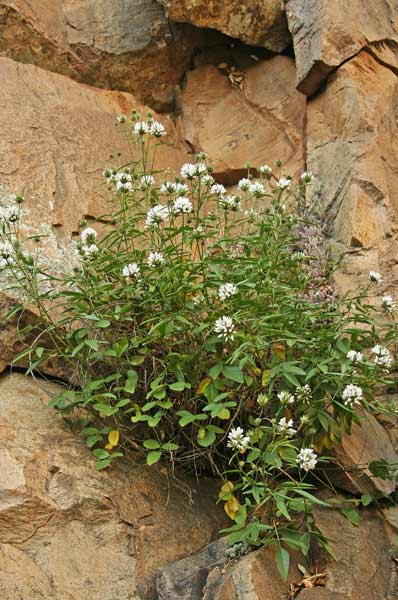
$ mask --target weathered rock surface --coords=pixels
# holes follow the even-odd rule
[[[296,60],[298,89],[308,95],[314,94],[331,71],[335,69],[367,47],[372,48],[377,54],[380,44],[387,44],[390,48],[388,60],[395,67],[398,44],[398,6],[394,0],[374,0],[365,3],[361,0],[353,0],[347,4],[342,0],[287,0],[286,9],[290,31],[292,35]]]
[[[146,580],[162,565],[196,551],[209,543],[223,519],[215,505],[215,490],[205,481],[199,488],[188,482],[179,482],[178,490],[161,470],[123,463],[105,472],[96,472],[91,457],[76,432],[68,431],[59,415],[47,406],[50,394],[60,393],[58,386],[15,374],[0,377],[0,589],[5,600],[69,600],[73,598],[96,600],[137,600],[142,598],[147,586]]]
[[[265,163],[272,164],[279,158],[284,161],[287,172],[294,174],[303,169],[304,159],[303,134],[306,98],[295,89],[295,70],[293,61],[287,57],[279,56],[262,62],[246,70],[242,90],[233,86],[227,76],[212,65],[204,65],[188,73],[186,85],[178,100],[181,115],[180,124],[183,137],[195,151],[205,151],[214,165],[216,176],[227,184],[234,184],[246,171],[244,166],[247,161],[254,167]]]
[[[22,65],[8,59],[0,58],[0,78],[7,83],[0,88],[0,128],[2,132],[0,143],[1,164],[0,169],[1,185],[10,193],[23,193],[26,199],[24,210],[29,212],[27,222],[35,224],[46,224],[62,228],[63,236],[69,236],[76,231],[79,219],[85,216],[99,216],[107,211],[109,197],[102,175],[103,168],[127,164],[132,158],[129,144],[119,127],[115,127],[117,114],[128,113],[134,106],[144,114],[149,109],[137,103],[133,96],[127,93],[104,91],[77,83],[65,77],[28,65]],[[185,159],[185,153],[179,143],[170,118],[161,117],[169,133],[167,141],[171,144],[160,149],[158,162],[159,168],[168,167],[178,169]]]
[[[391,464],[398,463],[398,456],[387,430],[372,415],[368,415],[362,419],[361,426],[353,425],[350,435],[343,435],[342,444],[333,449],[338,463],[344,471],[337,473],[331,473],[330,477],[343,489],[356,494],[363,493],[372,495],[390,495],[395,491],[397,483],[392,481],[375,477],[366,466],[373,461],[384,460]]]
[[[374,510],[364,510],[360,512],[361,522],[358,527],[353,526],[339,511],[333,511],[329,509],[317,509],[315,513],[315,523],[329,540],[336,556],[336,561],[324,553],[314,549],[312,559],[316,565],[327,573],[326,587],[324,593],[318,588],[307,592],[301,592],[297,598],[308,600],[360,600],[365,599],[370,600],[391,600],[398,597],[398,584],[395,564],[392,557],[391,548],[394,532],[385,519]]]
[[[249,45],[261,46],[275,52],[281,52],[289,45],[290,41],[283,1],[279,0],[249,0],[243,3],[238,0],[182,0],[158,0],[167,10],[167,14],[172,21],[187,22],[199,27],[203,27],[215,29],[232,37],[239,39]]]
[[[306,137],[307,149],[307,167],[318,177],[313,193],[318,195],[320,204],[324,207],[332,225],[331,234],[334,240],[335,254],[345,253],[337,278],[338,288],[343,291],[350,289],[360,281],[364,282],[370,269],[383,272],[384,282],[374,293],[379,294],[389,286],[396,286],[398,282],[398,263],[396,250],[398,241],[396,190],[398,186],[398,179],[396,162],[398,154],[398,124],[396,116],[398,109],[398,78],[392,70],[382,65],[366,51],[362,51],[359,55],[346,63],[330,77],[327,88],[308,103]]]
[[[180,80],[189,64],[196,44],[204,39],[188,25],[170,25],[161,6],[154,0],[118,0],[111,2],[104,0],[55,0],[51,2],[23,0],[0,0],[0,54],[24,63],[32,63],[49,70],[67,75],[79,81],[102,87],[134,93],[141,101],[150,103],[154,108],[168,108],[172,105],[174,85]]]

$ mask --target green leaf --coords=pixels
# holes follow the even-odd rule
[[[158,441],[153,439],[148,439],[143,442],[144,447],[147,449],[155,450],[160,448],[160,445]]]
[[[179,449],[179,445],[175,443],[171,442],[168,442],[162,445],[162,450],[171,451],[175,451]]]
[[[148,453],[147,458],[147,463],[148,465],[152,465],[159,461],[161,457],[161,452],[160,450],[158,451],[152,451]]]
[[[244,376],[241,368],[237,366],[223,366],[222,371],[223,375],[227,378],[233,381],[240,383],[244,383]]]
[[[95,449],[93,452],[93,454],[96,458],[101,460],[105,459],[109,457],[109,452],[103,449]]]
[[[102,470],[108,467],[111,463],[111,459],[109,458],[106,459],[97,461],[95,467],[96,465],[96,470]]]
[[[354,509],[352,508],[344,509],[345,508],[341,509],[341,512],[349,522],[355,526],[358,526],[360,523],[360,518],[359,513]]]
[[[284,581],[287,581],[288,577],[289,569],[290,556],[287,550],[280,545],[276,553],[276,563],[279,571]]]
[[[203,436],[197,435],[197,442],[200,446],[205,447],[207,447],[214,443],[216,439],[216,434],[210,430],[206,429],[206,431],[204,435]]]
[[[128,377],[125,384],[124,390],[125,392],[133,394],[136,390],[137,385],[138,381],[138,376],[136,372],[132,370],[128,370]]]
[[[364,507],[368,506],[373,500],[374,499],[370,496],[365,494],[361,496],[361,502]]]
[[[178,381],[174,383],[173,383],[168,386],[171,390],[176,391],[182,391],[186,388],[190,388],[191,387],[190,384],[183,381]]]

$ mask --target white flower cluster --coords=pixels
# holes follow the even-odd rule
[[[253,182],[255,183],[250,183],[248,190],[251,195],[255,198],[258,199],[264,196],[265,194],[265,189],[263,185],[259,182]]]
[[[314,469],[317,463],[317,455],[312,448],[303,448],[299,453],[296,458],[296,462],[300,468],[307,472]]]
[[[312,172],[310,171],[305,171],[301,174],[300,178],[302,182],[306,184],[313,183],[315,179],[315,178]]]
[[[294,404],[295,400],[295,396],[290,393],[287,391],[282,391],[277,394],[277,396],[282,405],[289,405]]]
[[[2,221],[10,223],[14,223],[18,221],[18,208],[15,206],[0,206],[0,221]]]
[[[235,196],[223,196],[219,198],[219,203],[220,207],[227,211],[228,210],[234,211],[238,211],[240,209],[241,205],[241,198],[237,195],[233,195]]]
[[[141,177],[139,185],[141,191],[147,191],[151,186],[155,184],[155,180],[153,176],[151,175],[145,175]]]
[[[297,431],[294,427],[294,423],[292,418],[287,421],[285,417],[284,417],[279,420],[279,421],[276,427],[278,433],[289,437],[294,436]]]
[[[382,367],[386,370],[390,369],[393,362],[393,359],[390,352],[387,348],[377,344],[371,350],[373,357],[373,362],[377,365]]]
[[[353,350],[351,350],[346,354],[347,359],[354,363],[362,362],[364,357],[362,352]]]
[[[380,273],[375,271],[370,271],[369,273],[369,277],[370,281],[377,283],[381,283],[382,281],[382,277]]]
[[[242,427],[238,427],[231,430],[228,435],[228,441],[227,446],[242,453],[246,450],[250,443],[250,438],[247,434],[246,436]]]
[[[390,295],[384,295],[382,298],[382,306],[385,310],[390,311],[394,310],[395,306],[395,304],[392,296]]]
[[[132,128],[132,133],[139,136],[150,135],[156,138],[160,138],[166,135],[166,130],[161,122],[154,120],[150,119],[147,121],[139,121],[134,124]]]
[[[218,337],[222,339],[226,342],[234,339],[235,331],[235,326],[231,317],[226,316],[222,316],[216,320],[214,327],[214,331]]]
[[[108,184],[114,183],[118,192],[123,193],[128,193],[132,188],[132,178],[129,170],[130,169],[126,168],[119,172],[115,169],[110,170],[110,169],[105,170],[103,174],[107,180]]]
[[[251,184],[251,183],[250,179],[246,178],[242,178],[238,183],[238,186],[241,191],[248,191]]]
[[[262,165],[258,167],[258,170],[260,174],[269,175],[272,173],[272,169],[270,166],[266,165]]]
[[[14,255],[14,251],[13,247],[11,243],[7,241],[2,241],[4,242],[0,242],[0,268],[2,269],[12,265],[15,261]]]
[[[178,196],[185,196],[189,191],[188,186],[185,184],[177,182],[170,182],[166,181],[161,185],[160,189],[160,193],[170,195],[175,194]]]
[[[277,181],[277,186],[282,190],[286,189],[290,189],[292,182],[292,181],[290,178],[282,177]]]
[[[312,396],[312,392],[310,387],[307,383],[303,386],[297,387],[296,390],[296,395],[298,400],[301,401],[308,402],[310,401]]]
[[[175,215],[187,214],[193,211],[193,206],[191,202],[187,197],[183,196],[182,197],[178,197],[175,201],[171,209],[171,212]]]
[[[211,188],[210,189],[210,193],[219,196],[223,196],[226,192],[226,191],[225,187],[221,184],[213,184]]]
[[[159,204],[154,206],[149,209],[146,216],[145,227],[150,228],[159,227],[160,224],[165,221],[169,218],[169,212],[170,214],[169,208],[165,205]]]
[[[137,263],[133,262],[123,266],[122,270],[122,274],[125,278],[129,278],[137,280],[140,278],[140,269]]]
[[[150,252],[147,259],[147,262],[150,267],[160,266],[164,261],[165,260],[163,254],[159,252],[155,251],[154,252]]]
[[[96,243],[97,236],[97,232],[91,227],[86,227],[81,233],[81,242],[82,244],[80,249],[83,257],[87,259],[91,258],[98,253],[99,249]]]
[[[342,393],[342,397],[345,405],[351,407],[351,406],[360,404],[360,403],[363,398],[363,393],[362,388],[353,384],[348,384],[345,388]]]
[[[181,177],[185,178],[189,180],[193,180],[194,178],[199,177],[207,172],[207,165],[203,163],[185,163],[182,167],[180,173]]]
[[[223,284],[219,287],[218,294],[218,295],[221,301],[224,301],[238,292],[238,289],[236,285],[231,283],[225,283],[227,284]]]

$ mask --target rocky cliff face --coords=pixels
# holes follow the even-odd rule
[[[246,160],[256,165],[281,159],[292,176],[307,168],[318,177],[312,192],[325,210],[332,251],[343,258],[335,281],[341,292],[366,279],[369,269],[383,272],[385,293],[398,287],[398,134],[398,6],[395,0],[350,1],[332,0],[251,0],[244,3],[224,0],[113,0],[0,0],[0,204],[15,192],[25,193],[27,230],[49,234],[44,247],[48,261],[68,261],[67,246],[81,218],[90,220],[106,213],[107,195],[100,174],[117,151],[122,163],[129,146],[113,126],[116,115],[147,104],[168,129],[170,144],[160,157],[160,167],[178,168],[192,152],[207,151],[219,181],[233,187],[243,174]],[[148,598],[163,600],[275,600],[288,591],[275,572],[272,556],[265,550],[251,553],[238,562],[227,560],[222,544],[210,545],[224,519],[216,507],[213,482],[169,481],[162,470],[121,464],[110,472],[95,473],[90,457],[76,435],[45,405],[55,387],[6,370],[21,347],[15,331],[21,323],[11,321],[0,326],[0,520],[0,590],[5,600],[132,600]],[[327,570],[326,587],[311,587],[295,569],[291,573],[291,596],[304,600],[393,600],[398,594],[394,557],[394,533],[398,525],[394,508],[379,514],[365,510],[360,530],[324,510],[316,517],[334,543],[340,562],[328,560],[314,547],[313,563]],[[383,456],[398,461],[395,422],[375,418],[340,446],[338,458],[343,465]],[[359,481],[353,474],[338,483],[342,489],[358,492],[393,491],[386,483],[365,474]],[[0,294],[0,308],[12,306],[15,300],[9,292]],[[62,366],[52,365],[48,372],[62,373]],[[23,319],[34,320],[33,308]]]

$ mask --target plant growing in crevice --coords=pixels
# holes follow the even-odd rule
[[[205,155],[200,153],[193,162],[182,166],[179,176],[168,180],[156,168],[156,151],[167,131],[150,114],[143,121],[135,111],[118,120],[132,138],[134,153],[130,164],[103,172],[113,197],[102,238],[93,224],[82,229],[79,243],[71,248],[76,267],[64,273],[53,273],[19,232],[19,196],[14,207],[1,210],[0,269],[11,286],[24,294],[24,301],[5,317],[12,318],[27,302],[36,305],[42,334],[16,358],[30,357],[29,373],[41,369],[51,359],[63,360],[72,372],[70,385],[50,403],[68,415],[77,409],[84,420],[83,433],[100,469],[108,468],[113,460],[133,450],[151,465],[163,459],[198,474],[213,471],[221,480],[220,498],[234,524],[229,530],[231,542],[258,545],[277,544],[276,560],[282,576],[287,577],[290,547],[307,554],[313,536],[328,549],[328,544],[312,518],[312,506],[326,504],[314,494],[318,482],[325,482],[333,461],[329,450],[374,407],[381,409],[375,397],[383,385],[393,385],[391,345],[397,340],[393,298],[385,297],[378,308],[367,301],[368,289],[337,299],[328,271],[321,220],[306,202],[306,189],[313,179],[312,173],[303,173],[297,182],[285,175],[279,160],[273,169],[266,165],[248,171],[233,195],[215,181]],[[372,273],[370,285],[378,286],[380,275]]]

